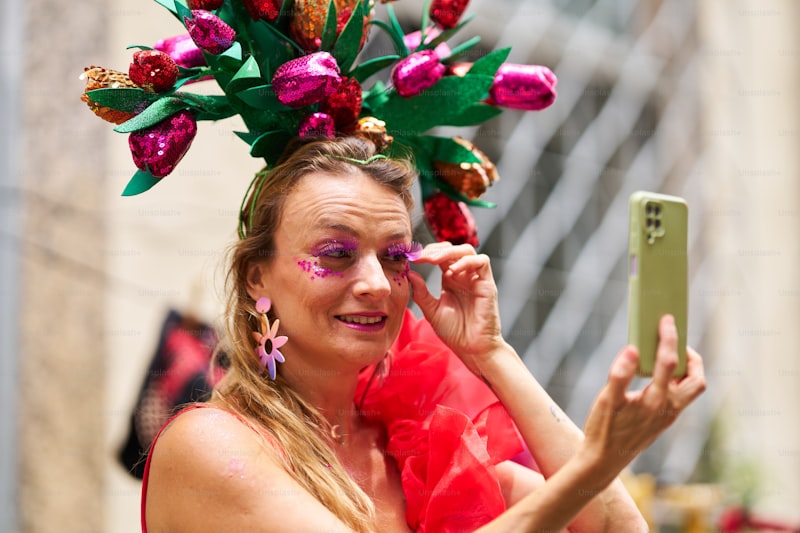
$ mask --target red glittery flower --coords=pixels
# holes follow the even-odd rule
[[[264,19],[267,20],[272,21],[277,18],[280,12],[281,2],[280,0],[242,0],[245,6],[251,19],[255,21]]]
[[[505,63],[499,67],[489,92],[488,103],[508,108],[533,111],[541,110],[551,105],[556,100],[556,89],[557,79],[554,73],[547,67],[538,65],[522,65]]]
[[[427,222],[438,241],[447,241],[453,244],[470,244],[477,248],[479,244],[476,226],[474,219],[466,204],[453,200],[441,192],[437,192],[426,199],[424,203],[424,214]]]
[[[335,138],[336,128],[334,120],[331,116],[326,113],[320,112],[316,112],[304,117],[301,121],[298,128],[298,137],[308,137],[323,136],[329,138]]]
[[[233,45],[236,35],[235,30],[211,12],[204,10],[192,10],[193,19],[185,18],[184,23],[190,35],[197,46],[208,53],[214,55],[219,55],[225,51]]]
[[[178,77],[178,67],[174,60],[167,53],[156,50],[142,50],[134,53],[132,62],[129,67],[129,77],[136,85],[149,92],[160,93],[172,89]]]
[[[455,27],[458,23],[470,0],[433,0],[429,12],[431,19],[441,27],[447,29]]]
[[[334,93],[329,96],[320,103],[320,111],[329,115],[333,118],[337,130],[343,133],[349,133],[355,130],[363,102],[361,84],[354,78],[342,77],[342,81]]]
[[[433,50],[424,50],[411,54],[397,63],[391,73],[392,82],[397,93],[404,97],[411,97],[432,86],[444,75],[446,68],[439,60],[437,53]]]
[[[214,10],[220,8],[224,1],[225,0],[187,0],[188,7],[192,10],[196,10],[200,9],[205,10]]]
[[[131,133],[129,137],[129,145],[134,162],[139,170],[148,171],[155,177],[161,178],[171,173],[188,150],[197,132],[196,120],[191,112],[184,110],[170,116],[151,127]]]
[[[333,94],[341,82],[338,66],[334,57],[327,52],[322,51],[299,57],[282,64],[276,71],[272,79],[272,86],[279,101],[284,105],[296,108],[302,107],[316,103]]]

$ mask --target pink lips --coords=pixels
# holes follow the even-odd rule
[[[358,331],[371,332],[381,331],[385,327],[387,320],[387,314],[379,312],[368,312],[364,313],[340,315],[335,316],[345,326]]]

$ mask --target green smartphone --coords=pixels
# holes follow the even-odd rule
[[[638,190],[629,197],[629,228],[628,287],[629,291],[628,322],[628,342],[639,349],[640,359],[638,372],[640,376],[652,376],[658,342],[658,322],[664,314],[673,314],[677,326],[679,363],[673,376],[682,377],[686,372],[686,340],[688,313],[688,265],[687,250],[688,206],[683,198]]]

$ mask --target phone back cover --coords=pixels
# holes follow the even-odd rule
[[[674,376],[684,376],[686,367],[686,352],[688,272],[687,247],[688,209],[683,198],[646,192],[636,192],[630,198],[629,262],[629,343],[638,347],[640,352],[640,375],[652,375],[658,341],[658,322],[663,314],[672,314],[675,318],[679,339],[678,345],[679,363]]]

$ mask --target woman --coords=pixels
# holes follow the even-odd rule
[[[627,392],[638,362],[635,349],[627,346],[618,355],[588,417],[583,435],[550,399],[502,336],[489,260],[467,245],[433,244],[420,251],[411,241],[412,166],[377,155],[373,145],[359,137],[317,141],[294,147],[280,165],[258,180],[243,214],[247,231],[232,253],[228,351],[232,364],[206,408],[186,410],[167,425],[152,448],[143,489],[143,527],[152,533],[214,531],[381,531],[439,530],[520,531],[644,531],[648,528],[616,476],[643,448],[650,444],[705,387],[701,358],[690,350],[687,376],[678,382],[670,378],[677,361],[675,326],[668,316],[662,320],[655,376],[643,391]],[[492,499],[469,489],[452,493],[446,516],[441,514],[437,497],[410,489],[415,467],[397,469],[403,455],[386,451],[399,429],[363,406],[372,397],[380,397],[389,353],[403,327],[410,294],[445,345],[496,394],[530,450],[541,474],[485,449],[474,456],[495,458],[469,482],[497,488],[504,501],[488,513],[481,502]],[[442,295],[431,295],[422,277],[408,268],[408,262],[435,264],[442,272]],[[416,399],[426,396],[407,365],[405,380]],[[453,459],[450,473],[422,472],[422,476],[442,475],[458,478],[460,459]],[[435,431],[426,412],[414,431]],[[438,454],[441,441],[431,437],[425,454]],[[434,417],[464,416],[452,409],[438,408]],[[491,436],[470,440],[494,446]],[[485,427],[504,427],[496,416]],[[400,365],[404,357],[394,353],[392,365]],[[400,395],[380,405],[406,401]],[[439,526],[427,520],[439,512]],[[462,510],[451,504],[464,501]]]

